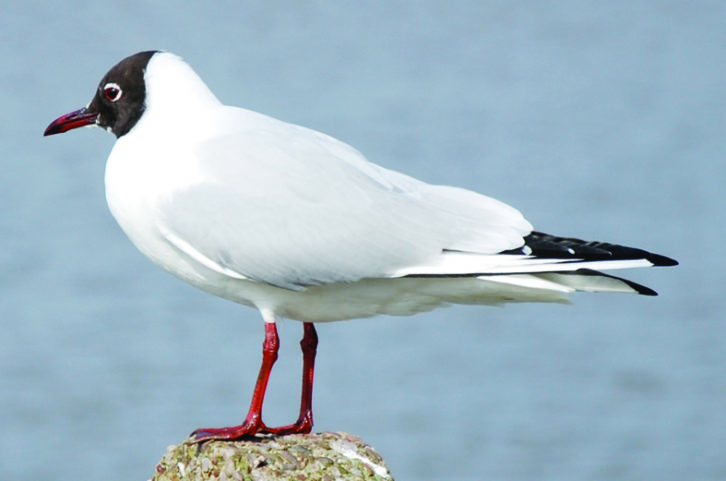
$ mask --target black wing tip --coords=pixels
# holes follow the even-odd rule
[[[651,296],[653,297],[658,296],[658,293],[654,290],[643,285],[635,283],[631,281],[625,282],[632,288],[636,290],[636,293],[640,295]]]
[[[665,256],[657,254],[650,253],[647,259],[649,261],[655,266],[675,266],[680,265],[678,261],[672,258]]]
[[[544,258],[579,259],[586,261],[611,260],[645,259],[655,266],[674,266],[679,265],[678,261],[669,257],[653,253],[642,249],[604,242],[594,241],[586,241],[576,238],[554,236],[537,231],[534,231],[524,237],[524,246],[506,251],[500,253],[505,254],[526,254]]]
[[[658,294],[655,290],[643,285],[621,277],[608,274],[596,270],[583,268],[575,271],[572,273],[579,275],[587,275],[592,276],[605,277],[618,280],[618,281],[622,282],[635,291],[638,295],[653,296],[658,296]]]

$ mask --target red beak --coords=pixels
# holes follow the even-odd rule
[[[61,133],[84,126],[95,124],[98,113],[87,111],[86,108],[83,108],[64,115],[53,121],[46,129],[43,136],[47,136]]]

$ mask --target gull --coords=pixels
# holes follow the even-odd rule
[[[132,243],[154,263],[192,285],[210,293],[260,310],[265,329],[262,362],[247,416],[241,425],[222,428],[199,428],[192,433],[192,440],[235,439],[258,434],[278,435],[310,432],[313,426],[312,399],[314,366],[318,337],[313,323],[386,315],[410,315],[450,304],[494,305],[513,302],[568,302],[568,293],[605,291],[657,295],[652,289],[600,270],[677,265],[675,260],[637,248],[546,234],[534,229],[518,210],[497,200],[472,191],[445,185],[432,185],[370,162],[356,149],[328,135],[242,108],[223,105],[187,63],[170,52],[153,50],[136,53],[120,61],[103,76],[89,105],[55,119],[44,132],[48,136],[84,126],[101,126],[117,138],[106,164],[105,183],[108,208]],[[302,321],[303,376],[299,417],[293,424],[270,428],[262,421],[262,407],[269,376],[278,355],[279,340],[276,325],[278,317]]]

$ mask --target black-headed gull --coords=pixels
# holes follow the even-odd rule
[[[193,285],[211,293],[259,309],[265,322],[263,360],[248,414],[242,426],[194,431],[195,440],[233,439],[258,433],[309,433],[312,427],[312,389],[317,337],[313,323],[383,315],[409,315],[449,304],[498,304],[510,302],[564,302],[573,291],[611,291],[656,295],[651,289],[597,270],[676,265],[675,260],[639,249],[538,233],[516,209],[484,195],[451,186],[431,185],[367,161],[356,149],[327,135],[241,108],[223,105],[187,63],[169,52],[145,51],[122,60],[103,77],[89,106],[57,118],[45,131],[46,136],[88,125],[103,127],[118,137],[106,164],[106,195],[111,212],[133,243],[156,264]],[[275,322],[278,316],[303,321],[303,382],[300,415],[294,424],[276,428],[266,427],[260,416],[268,378],[276,358],[279,343]]]

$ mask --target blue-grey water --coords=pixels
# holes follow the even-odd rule
[[[257,312],[198,292],[156,268],[132,247],[107,212],[103,190],[104,163],[114,138],[95,128],[44,139],[40,133],[56,116],[87,104],[101,75],[121,58],[142,49],[163,48],[184,56],[223,100],[321,130],[353,144],[373,161],[427,180],[473,188],[518,206],[541,231],[638,245],[679,259],[679,268],[632,271],[631,277],[660,291],[660,297],[577,294],[574,305],[516,305],[503,308],[455,307],[409,318],[380,318],[321,326],[315,397],[316,429],[354,432],[381,450],[397,480],[726,480],[726,316],[725,301],[726,3],[719,1],[228,2],[4,2],[0,22],[0,163],[0,480],[147,480],[167,445],[179,442],[194,428],[238,423],[246,411],[260,356],[263,327]],[[281,324],[283,348],[265,408],[271,425],[295,418],[299,388],[299,323]]]

